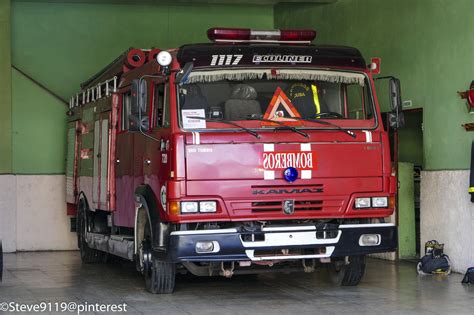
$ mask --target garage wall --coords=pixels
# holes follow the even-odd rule
[[[381,75],[394,75],[401,79],[403,100],[412,100],[412,107],[424,107],[424,144],[425,168],[431,170],[468,169],[470,161],[470,143],[473,138],[472,133],[465,132],[461,125],[466,122],[474,122],[474,116],[467,113],[464,103],[457,95],[457,91],[465,90],[473,79],[474,67],[471,56],[474,49],[474,37],[472,33],[474,22],[472,15],[474,4],[473,0],[458,0],[454,1],[442,0],[340,0],[334,4],[322,5],[280,5],[275,8],[275,27],[311,27],[318,31],[317,43],[349,45],[359,48],[367,61],[372,57],[382,57]]]
[[[79,85],[108,64],[129,47],[148,48],[152,47],[167,48],[176,47],[184,43],[207,42],[206,30],[213,26],[239,26],[246,25],[250,27],[273,28],[273,6],[184,4],[180,5],[119,5],[107,4],[34,2],[12,1],[12,64],[25,72],[66,100],[79,90]],[[60,174],[64,172],[65,128],[65,107],[61,107],[61,103],[40,89],[36,89],[26,78],[17,72],[13,71],[14,86],[13,113],[13,173],[20,174],[44,173],[49,174]],[[28,152],[44,151],[32,160]],[[39,126],[46,127],[46,134],[38,134]],[[58,137],[50,136],[54,132]],[[25,123],[25,118],[32,121]]]
[[[474,263],[474,207],[469,198],[464,198],[465,184],[469,182],[469,171],[450,171],[422,172],[421,191],[421,214],[420,212],[422,252],[424,251],[424,243],[429,240],[435,239],[442,243],[445,243],[445,250],[449,256],[454,270],[460,272],[465,272],[468,267],[472,267]],[[463,192],[461,197],[459,191]]]
[[[445,243],[457,271],[463,271],[474,256],[474,244],[472,238],[474,227],[472,216],[474,205],[469,202],[467,171],[460,172],[456,170],[467,170],[470,164],[470,148],[474,133],[465,132],[461,124],[474,121],[474,116],[467,113],[463,100],[455,92],[465,90],[474,78],[474,64],[472,54],[474,50],[473,20],[474,0],[384,0],[340,0],[333,4],[323,5],[280,5],[275,8],[275,26],[282,28],[313,28],[318,31],[317,44],[340,44],[358,47],[366,58],[382,57],[382,75],[393,75],[401,78],[403,101],[412,100],[412,108],[423,107],[423,154],[425,171],[422,177],[421,210],[421,244],[431,238]],[[459,250],[458,233],[467,233],[462,239],[463,250]]]
[[[12,64],[67,101],[71,95],[79,90],[79,84],[93,75],[130,47],[148,48],[152,47],[167,48],[176,47],[184,43],[207,42],[206,31],[211,26],[245,26],[259,28],[273,28],[273,5],[197,4],[159,5],[152,1],[121,1],[119,6],[103,0],[98,3],[91,1],[15,1],[1,0],[0,8],[0,175],[0,194],[0,237],[4,242],[4,251],[27,250],[76,249],[75,234],[69,232],[69,225],[66,213],[64,174],[65,162],[65,114],[67,107],[59,100],[34,83],[18,71],[10,68]]]
[[[10,15],[11,7],[9,1],[0,1],[0,174],[11,172],[11,147],[12,143],[11,130],[11,76],[10,72],[11,56],[11,52]]]

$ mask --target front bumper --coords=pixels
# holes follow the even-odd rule
[[[397,247],[397,230],[395,224],[385,223],[379,224],[353,224],[325,227],[318,227],[314,225],[297,226],[263,227],[260,231],[250,232],[235,228],[210,230],[175,231],[170,234],[170,259],[174,262],[191,261],[195,262],[228,261],[259,261],[292,260],[339,257],[394,251]],[[213,253],[196,253],[196,243],[200,241],[217,242],[219,250]],[[364,234],[374,234],[379,235],[379,244],[371,246],[364,246],[360,244],[360,237]]]

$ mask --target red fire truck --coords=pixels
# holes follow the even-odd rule
[[[392,164],[387,129],[383,124],[371,71],[358,50],[350,47],[311,45],[316,33],[311,30],[263,30],[213,28],[207,31],[212,43],[184,45],[177,49],[130,49],[82,85],[79,93],[71,98],[68,114],[67,188],[68,215],[73,216],[82,260],[86,263],[104,261],[110,253],[136,262],[137,269],[144,275],[146,288],[153,293],[169,293],[174,290],[176,273],[189,273],[199,276],[224,276],[282,270],[310,272],[323,265],[336,281],[343,285],[357,285],[365,272],[365,255],[396,250],[397,232],[395,225],[384,221],[394,212],[397,178]],[[389,78],[391,106],[390,123],[394,128],[399,124],[400,93],[398,79]]]

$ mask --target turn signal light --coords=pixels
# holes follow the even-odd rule
[[[396,199],[395,201],[395,196],[390,196],[389,199],[389,208],[390,208],[394,209],[395,207],[395,203]]]
[[[179,202],[176,202],[172,201],[174,202],[169,202],[169,213],[173,215],[179,215],[180,213],[180,206]]]

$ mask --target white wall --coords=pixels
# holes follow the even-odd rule
[[[12,175],[0,175],[0,239],[3,243],[3,251],[8,252],[16,251],[16,181],[16,176]]]
[[[424,243],[429,240],[435,239],[441,243],[445,243],[445,252],[450,258],[452,265],[454,271],[463,272],[469,267],[474,265],[474,203],[470,203],[470,195],[468,194],[469,182],[469,171],[427,171],[422,172],[421,183],[421,206],[420,213],[421,253],[424,251]]]
[[[65,189],[65,175],[0,175],[0,237],[3,241],[5,252],[20,251],[49,250],[77,250],[76,234],[70,232],[69,218],[66,214]]]

